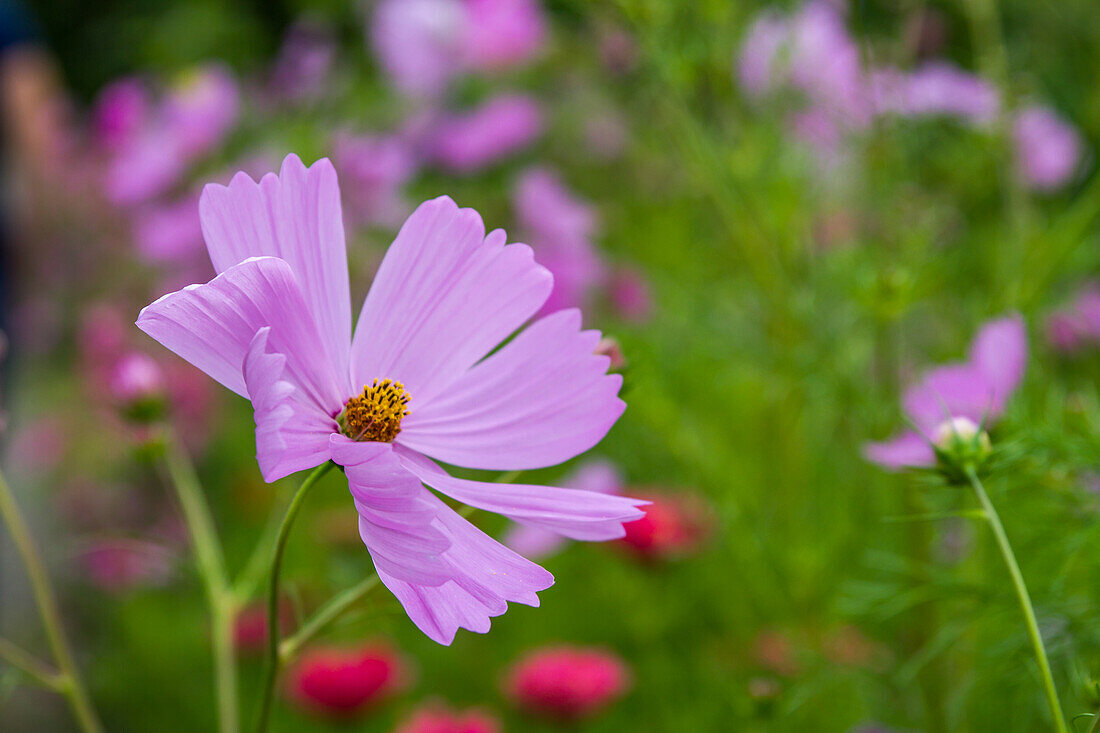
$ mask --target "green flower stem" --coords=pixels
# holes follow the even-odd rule
[[[216,535],[213,519],[194,467],[177,440],[170,436],[166,445],[164,458],[169,480],[176,492],[189,531],[198,569],[205,588],[211,617],[212,637],[219,729],[223,733],[234,733],[239,730],[239,709],[233,631],[236,603],[230,587],[221,548]]]
[[[267,671],[263,688],[256,728],[259,733],[267,730],[274,693],[274,689],[280,666],[278,613],[279,581],[282,561],[291,528],[302,504],[310,491],[322,476],[335,466],[334,462],[328,461],[315,469],[307,476],[292,499],[282,522],[277,537],[272,559],[268,599],[268,630]]]
[[[1100,711],[1092,715],[1092,722],[1088,729],[1087,733],[1100,733]]]
[[[54,692],[62,693],[63,687],[60,675],[30,654],[8,640],[0,638],[0,658],[6,661],[10,665],[20,670],[29,677],[42,686]]]
[[[57,606],[45,568],[25,520],[2,473],[0,473],[0,515],[8,529],[26,570],[52,653],[61,673],[53,677],[55,683],[52,687],[67,697],[77,722],[85,733],[100,733],[103,729],[82,681],[63,628]],[[11,653],[14,647],[7,645],[7,659],[13,660]],[[16,653],[14,657],[26,662],[27,658]]]
[[[295,634],[284,640],[279,646],[278,652],[281,663],[285,663],[292,659],[301,647],[349,608],[372,591],[379,583],[379,576],[374,572],[361,582],[330,599],[307,620]]]
[[[965,472],[985,513],[1003,559],[1011,577],[1017,597],[1025,618],[1027,632],[1040,673],[1040,678],[1056,731],[1060,733],[1068,733],[1049,663],[1030,597],[1014,554],[999,517],[973,467],[968,465]]]

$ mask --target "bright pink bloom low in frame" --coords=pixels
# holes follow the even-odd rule
[[[407,676],[403,662],[395,650],[386,645],[377,643],[357,648],[319,646],[305,650],[288,672],[286,684],[288,695],[302,707],[319,715],[334,718],[350,718],[361,714],[403,688],[407,682]]]
[[[437,705],[429,705],[414,713],[411,718],[397,728],[395,733],[500,733],[502,729],[500,722],[488,713],[474,709],[459,712]]]
[[[498,350],[492,350],[538,312],[552,288],[552,278],[522,243],[509,245],[502,229],[487,234],[479,214],[443,197],[422,204],[404,224],[380,266],[353,334],[347,263],[338,184],[331,164],[323,159],[308,169],[292,154],[279,175],[269,174],[258,183],[239,173],[228,186],[207,185],[199,205],[203,229],[217,278],[159,298],[140,313],[138,327],[233,391],[251,400],[255,414],[258,464],[265,480],[272,481],[331,460],[343,467],[359,517],[360,534],[382,579],[421,630],[439,643],[449,644],[460,627],[483,633],[510,602],[538,605],[536,592],[552,585],[552,575],[488,537],[438,499],[424,484],[469,505],[580,540],[609,540],[624,535],[622,523],[642,517],[639,500],[561,488],[500,484],[453,478],[434,461],[483,470],[523,470],[559,464],[596,445],[622,413],[621,376],[607,373],[610,359],[593,353],[601,334],[581,329],[579,311],[566,309],[535,321]]]
[[[886,442],[869,443],[864,446],[864,454],[867,459],[889,470],[898,470],[908,467],[930,467],[936,463],[932,442],[952,419],[962,418],[978,425],[987,424],[1003,414],[1009,398],[1023,378],[1027,357],[1027,336],[1024,321],[1018,316],[1009,316],[988,322],[983,326],[973,341],[967,361],[936,368],[928,372],[914,385],[907,390],[902,401],[905,413],[916,429],[905,432]]]
[[[504,94],[493,98],[472,110],[451,115],[438,120],[435,125],[428,156],[443,167],[459,173],[468,173],[481,169],[528,147],[541,135],[543,127],[542,113],[536,101],[528,95]]]
[[[506,693],[515,705],[530,713],[563,720],[575,720],[593,715],[625,693],[631,683],[629,670],[624,662],[616,655],[597,649],[570,647],[557,647],[537,650],[519,661],[510,671],[504,685]]]

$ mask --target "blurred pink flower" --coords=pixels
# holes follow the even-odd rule
[[[1052,314],[1047,320],[1047,337],[1053,347],[1062,352],[1071,352],[1088,344],[1095,345],[1100,342],[1100,283],[1090,282],[1080,288],[1070,303]]]
[[[564,646],[544,648],[528,654],[510,670],[504,684],[505,691],[514,704],[527,712],[563,720],[575,720],[593,715],[608,706],[614,700],[624,694],[631,684],[629,671],[624,662],[614,654],[596,649]]]
[[[414,151],[398,136],[381,137],[338,133],[333,142],[333,158],[343,177],[342,189],[349,219],[359,224],[377,224],[397,227],[409,212],[409,206],[403,195],[403,187],[416,174],[417,162]]]
[[[664,492],[640,492],[641,496],[651,502],[644,509],[646,516],[624,525],[625,535],[620,541],[631,553],[645,560],[672,559],[686,556],[698,550],[710,533],[710,524],[707,519],[708,512],[698,497]]]
[[[606,356],[610,359],[609,370],[616,371],[623,369],[627,363],[619,341],[613,337],[603,337],[597,345],[595,351],[596,354]]]
[[[844,16],[834,3],[823,0],[809,0],[790,20],[789,72],[791,83],[817,105],[826,109],[849,126],[860,127],[869,121],[869,108],[858,46],[847,30]]]
[[[551,271],[554,277],[553,291],[541,310],[545,314],[569,307],[578,307],[585,304],[592,289],[600,285],[605,276],[605,269],[591,241],[596,229],[596,215],[592,208],[568,191],[557,175],[549,170],[537,167],[528,169],[520,176],[514,188],[513,201],[520,226],[534,250],[539,263]]]
[[[782,72],[778,65],[783,61],[782,54],[789,41],[789,29],[787,19],[777,14],[774,10],[768,9],[758,15],[751,25],[742,42],[737,64],[738,79],[742,87],[750,96],[759,97],[774,90]]]
[[[241,609],[234,620],[234,645],[240,654],[259,656],[266,650],[269,630],[266,601],[253,603]],[[284,635],[293,629],[294,610],[289,599],[283,598],[280,603],[278,613],[280,634]]]
[[[188,71],[169,92],[163,103],[162,116],[167,132],[183,156],[189,159],[206,153],[221,142],[237,121],[240,103],[240,94],[235,77],[226,67],[216,64],[211,64]]]
[[[434,641],[449,645],[460,626],[483,634],[512,601],[538,605],[537,592],[553,584],[551,574],[497,543],[442,502],[425,485],[473,506],[583,540],[619,537],[622,523],[641,516],[637,500],[560,488],[481,482],[454,478],[432,460],[483,470],[524,470],[559,464],[595,446],[622,413],[621,375],[607,374],[609,359],[593,354],[600,333],[580,330],[580,312],[569,309],[538,320],[516,333],[539,309],[551,290],[551,275],[535,263],[529,246],[509,245],[502,229],[486,235],[481,216],[444,196],[420,205],[401,229],[377,272],[354,332],[339,188],[332,164],[324,159],[307,168],[291,154],[278,175],[269,174],[258,183],[239,173],[228,186],[206,185],[199,212],[217,278],[164,296],[142,310],[136,323],[142,330],[234,392],[251,400],[256,424],[257,461],[268,482],[332,461],[343,467],[359,517],[359,531],[382,581],[403,605],[411,620]]]
[[[198,196],[188,195],[179,200],[151,203],[136,211],[132,217],[133,235],[138,254],[148,262],[158,264],[183,262],[201,256],[204,250],[198,210]]]
[[[128,206],[147,201],[165,192],[180,180],[187,167],[187,161],[177,140],[163,126],[138,133],[136,137],[121,146],[108,162],[104,175],[104,190],[108,199],[117,205]]]
[[[905,412],[916,428],[887,441],[864,444],[864,454],[867,459],[889,470],[899,470],[906,467],[934,465],[936,460],[931,443],[950,419],[964,418],[980,425],[994,420],[1003,414],[1009,398],[1023,378],[1027,357],[1027,335],[1022,317],[1012,315],[988,322],[982,327],[972,343],[968,361],[936,368],[924,374],[918,382],[907,390],[902,401]]]
[[[109,386],[113,398],[122,403],[128,403],[161,397],[165,388],[165,378],[160,366],[150,357],[140,352],[132,352],[125,355],[115,364]]]
[[[398,89],[411,96],[433,98],[440,95],[453,77],[461,71],[460,62],[463,56],[463,41],[466,31],[467,16],[462,0],[381,0],[375,8],[370,29],[370,40],[380,63]]]
[[[280,98],[295,101],[315,99],[331,88],[330,72],[337,53],[336,43],[332,29],[323,23],[306,18],[294,22],[287,32],[271,70],[269,85],[271,93]]]
[[[463,42],[466,61],[472,69],[496,69],[528,61],[541,49],[546,33],[545,23],[538,0],[465,0],[463,4],[466,12],[465,32]]]
[[[541,135],[543,128],[542,112],[533,97],[516,94],[502,94],[488,100],[475,109],[444,116],[437,120],[433,132],[433,140],[428,152],[431,159],[454,172],[465,173],[474,172],[528,147]]]
[[[395,733],[498,733],[502,730],[500,722],[488,713],[475,709],[470,709],[460,712],[454,711],[436,704],[430,704],[419,709],[404,723],[396,728]]]
[[[121,308],[113,304],[105,303],[96,303],[89,306],[82,315],[77,337],[81,358],[89,368],[107,368],[112,365],[125,348],[130,330],[129,320],[123,316]]]
[[[1013,124],[1013,136],[1015,147],[1018,173],[1028,186],[1038,191],[1053,191],[1067,184],[1078,170],[1084,153],[1084,144],[1078,132],[1050,108],[1033,106],[1018,112]]]
[[[159,586],[165,584],[174,570],[175,560],[173,553],[163,547],[147,542],[124,538],[99,540],[80,554],[79,561],[90,582],[103,590],[111,592],[121,592],[140,587]]]
[[[561,535],[543,528],[516,523],[507,530],[502,538],[504,544],[530,560],[548,556],[558,551],[567,543],[567,539]],[[562,480],[561,485],[569,488],[605,494],[620,494],[622,487],[621,478],[614,464],[608,461],[593,460],[582,464],[570,475]]]
[[[404,688],[408,682],[405,664],[395,649],[386,644],[376,643],[358,647],[320,646],[305,649],[287,673],[286,689],[290,698],[303,708],[322,716],[343,719],[355,717]]]
[[[987,125],[994,121],[999,113],[1001,102],[998,90],[986,80],[946,62],[937,61],[928,63],[909,73],[889,68],[879,69],[871,73],[869,84],[876,114],[893,114],[911,117],[934,116],[950,116],[975,125]]]
[[[92,128],[95,141],[102,147],[108,149],[115,149],[130,140],[146,125],[152,104],[148,88],[140,79],[130,77],[117,80],[102,89],[96,99],[92,114]]]

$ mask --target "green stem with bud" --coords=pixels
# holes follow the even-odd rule
[[[24,565],[40,615],[49,645],[60,671],[55,675],[10,643],[5,642],[2,648],[6,659],[22,669],[33,678],[65,696],[82,731],[86,733],[101,733],[103,728],[94,709],[79,672],[62,624],[61,619],[45,567],[26,522],[2,473],[0,473],[0,514]]]
[[[1057,733],[1068,733],[1048,659],[1031,600],[1020,569],[1000,519],[972,465],[968,464],[964,468],[964,472],[972,487],[984,511],[1003,559],[1011,577],[1016,595],[1024,615],[1027,632],[1040,673],[1040,679]],[[1096,730],[1096,721],[1091,730]]]
[[[280,666],[279,643],[278,606],[280,574],[283,556],[293,523],[306,497],[322,476],[337,464],[328,461],[312,471],[302,483],[290,503],[279,530],[272,559],[268,597],[268,631],[267,668],[255,731],[259,733],[267,730],[276,682]]]

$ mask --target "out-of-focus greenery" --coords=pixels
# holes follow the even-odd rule
[[[626,414],[595,452],[615,460],[630,483],[698,491],[713,511],[713,536],[698,554],[681,560],[643,565],[613,547],[575,544],[546,563],[557,579],[537,610],[515,605],[484,636],[461,632],[451,648],[440,647],[416,631],[387,592],[377,592],[329,632],[331,639],[390,638],[415,662],[415,687],[358,724],[362,730],[387,730],[425,697],[489,707],[505,716],[507,730],[556,730],[509,710],[499,690],[502,671],[525,650],[555,640],[613,648],[633,667],[634,689],[622,702],[578,728],[589,731],[843,731],[872,720],[900,730],[1044,731],[1046,716],[1017,607],[985,526],[968,520],[891,521],[909,515],[973,507],[972,495],[927,479],[887,474],[862,460],[859,446],[902,425],[897,404],[906,373],[960,356],[981,321],[1017,309],[1030,324],[1031,350],[1025,384],[994,433],[1000,469],[987,481],[1030,584],[1068,715],[1096,710],[1082,681],[1100,673],[1100,565],[1096,552],[1100,500],[1085,486],[1100,457],[1100,358],[1060,358],[1043,341],[1042,320],[1077,284],[1100,271],[1100,183],[1090,174],[1057,195],[1032,196],[1014,185],[1004,131],[976,131],[945,121],[878,122],[859,142],[845,176],[823,176],[767,109],[745,103],[731,78],[732,58],[759,3],[559,0],[547,3],[555,44],[521,81],[549,101],[550,135],[522,158],[472,178],[425,175],[414,184],[413,200],[444,193],[480,211],[490,227],[509,225],[508,182],[525,163],[549,162],[601,212],[601,245],[611,258],[638,266],[652,284],[656,311],[644,326],[607,319],[590,324],[618,337],[630,362]],[[212,726],[209,637],[200,584],[188,565],[172,585],[115,596],[70,584],[62,595],[94,696],[111,730],[205,731]],[[243,72],[263,68],[300,5],[191,1],[140,4],[38,3],[40,20],[80,98],[119,73],[148,68],[167,71],[216,55]],[[973,1],[934,4],[949,22],[948,56],[1005,83],[1009,99],[1039,94],[1075,122],[1093,151],[1100,147],[1100,9],[1090,0],[1050,3]],[[200,467],[233,570],[243,565],[272,508],[283,507],[296,478],[265,486],[255,466],[251,411],[244,401],[220,394],[222,416]],[[368,129],[394,122],[384,84],[363,46],[361,9],[329,1],[312,10],[336,24],[350,90],[336,105],[253,122],[233,141],[239,151],[259,140],[309,160],[328,153],[325,126],[336,120]],[[320,522],[341,514],[350,532],[356,519],[339,474],[315,492],[293,535],[284,574],[293,597],[310,609],[371,570],[363,547],[318,542]],[[570,125],[585,117],[588,94],[597,94],[625,120],[631,139],[622,159],[595,164],[571,144]],[[60,351],[19,374],[15,415],[61,405],[75,426],[91,429],[66,397],[70,354]],[[854,2],[849,21],[870,56],[899,59],[904,20],[925,3]],[[634,67],[619,76],[606,73],[593,49],[600,28],[629,32],[638,48]],[[89,455],[88,469],[108,481],[158,484],[152,467],[123,460]],[[876,649],[872,661],[845,665],[825,653],[828,639],[851,625]],[[765,668],[756,650],[766,631],[790,638],[797,664],[786,675]],[[355,283],[389,238],[370,231],[349,242]],[[341,730],[280,704],[275,730]],[[249,716],[262,670],[258,659],[241,663],[244,712]],[[749,692],[757,679],[774,680],[779,692],[763,701]],[[566,468],[531,473],[525,480],[554,482]],[[504,527],[495,517],[474,517],[490,533]],[[943,548],[960,539],[970,550],[952,554]],[[992,35],[983,16],[996,6]]]

